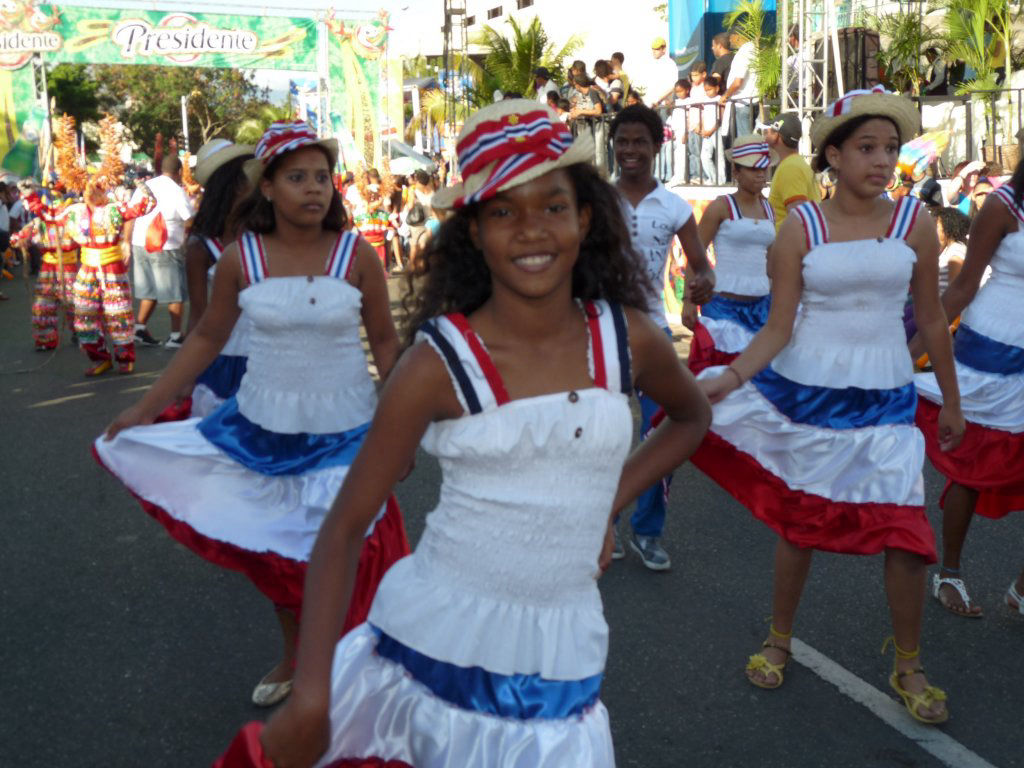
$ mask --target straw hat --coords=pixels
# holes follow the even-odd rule
[[[553,110],[532,100],[510,99],[487,106],[471,115],[460,134],[456,149],[463,183],[441,189],[434,194],[432,202],[434,207],[442,210],[459,208],[489,199],[498,193],[526,183],[556,169],[579,163],[594,162],[595,146],[592,136],[584,135],[575,139]]]
[[[830,135],[843,125],[856,118],[867,115],[880,116],[891,119],[898,128],[901,143],[907,142],[919,132],[920,120],[918,112],[913,102],[902,96],[887,91],[879,85],[870,90],[856,90],[850,91],[827,107],[825,111],[814,122],[811,128],[811,139],[818,152],[822,149]]]
[[[332,171],[337,162],[339,152],[337,139],[319,139],[315,131],[304,121],[278,121],[271,124],[261,138],[254,150],[255,157],[244,164],[243,169],[252,184],[256,186],[271,163],[279,156],[307,146],[321,146],[328,152]]]
[[[193,176],[199,184],[206,186],[210,178],[216,170],[229,161],[242,156],[253,154],[253,145],[236,144],[226,139],[220,138],[215,138],[202,145],[197,153]]]
[[[726,158],[737,165],[759,169],[767,168],[775,165],[779,162],[777,154],[771,150],[762,136],[752,134],[737,137],[734,141],[732,147],[724,152]]]

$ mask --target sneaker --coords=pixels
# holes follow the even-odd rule
[[[183,345],[184,337],[180,332],[178,333],[172,333],[164,344],[165,348],[170,348],[175,349],[179,348]]]
[[[641,558],[645,566],[650,570],[661,571],[670,570],[671,562],[667,553],[660,544],[660,537],[642,536],[633,533],[630,539],[630,546]]]
[[[614,543],[612,553],[612,560],[620,560],[625,558],[625,551],[617,526],[613,526],[613,533]]]
[[[159,346],[161,342],[150,334],[147,328],[143,327],[143,328],[135,330],[134,337],[135,342],[147,346]]]

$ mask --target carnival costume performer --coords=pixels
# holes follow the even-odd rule
[[[689,369],[696,374],[710,366],[728,364],[741,353],[764,324],[770,309],[770,284],[767,272],[767,251],[775,239],[774,212],[762,194],[769,168],[777,162],[777,158],[760,136],[739,136],[725,154],[733,164],[733,178],[737,186],[737,193],[717,197],[702,214],[698,229],[701,241],[706,247],[713,242],[715,258],[715,294],[711,301],[700,308],[700,318],[693,321],[693,335],[688,360]],[[690,306],[688,301],[684,313],[684,323]]]
[[[163,375],[138,404],[121,413],[94,446],[97,459],[118,477],[175,539],[212,562],[245,573],[276,606],[285,645],[284,659],[254,689],[253,702],[271,705],[289,693],[294,662],[294,646],[307,562],[321,523],[365,437],[377,400],[360,339],[361,321],[381,377],[388,377],[400,345],[391,318],[385,277],[372,249],[346,226],[344,207],[330,180],[338,149],[335,140],[320,140],[304,122],[278,122],[267,130],[244,168],[254,188],[238,212],[246,233],[226,250],[217,266],[210,305]],[[243,312],[252,322],[248,364],[238,393],[205,418],[148,425],[158,413],[215,360]],[[346,568],[355,576],[356,588],[343,629],[363,622],[382,573],[409,550],[396,501],[385,495],[368,518]]]
[[[66,328],[74,330],[74,304],[73,289],[79,266],[79,254],[78,247],[65,230],[52,219],[56,212],[50,208],[51,216],[35,218],[11,237],[11,247],[26,247],[32,243],[42,251],[42,261],[35,287],[35,294],[32,309],[33,338],[36,350],[55,350],[59,342],[59,328],[61,315],[65,318]],[[25,199],[29,210],[38,210],[43,206],[36,195],[32,195]]]
[[[1024,510],[1024,205],[1024,162],[1020,162],[1008,182],[988,196],[971,227],[964,265],[943,296],[943,305],[948,318],[961,317],[954,344],[956,371],[967,428],[963,442],[956,450],[941,452],[928,445],[928,457],[948,481],[943,496],[942,569],[932,580],[933,596],[954,613],[970,617],[981,617],[981,607],[972,603],[960,573],[962,548],[974,514],[1000,519],[1010,512]],[[941,407],[946,401],[935,374],[919,374],[915,379],[921,396],[916,421],[927,437],[935,436]],[[1007,589],[1006,604],[1024,613],[1020,597],[1024,579],[1024,573]],[[982,284],[988,266],[992,275]],[[921,345],[915,340],[911,347],[916,350]]]
[[[186,250],[186,270],[189,293],[188,333],[196,327],[206,308],[215,269],[226,247],[236,240],[233,223],[228,221],[230,212],[252,189],[242,165],[253,156],[253,146],[238,145],[224,139],[214,139],[202,146],[197,153],[195,177],[204,190],[192,227]],[[215,361],[198,378],[191,396],[191,415],[203,418],[237,392],[246,369],[246,358],[250,328],[249,318],[243,313],[235,324],[230,337]]]
[[[392,180],[386,185],[376,169],[369,169],[361,174],[357,182],[348,189],[347,197],[353,216],[353,223],[358,231],[377,253],[382,265],[386,265],[387,255],[387,238],[390,216],[390,196],[394,189]]]
[[[75,330],[81,346],[93,364],[86,372],[87,377],[100,375],[112,369],[111,355],[104,340],[109,336],[120,373],[132,373],[135,357],[132,297],[127,265],[121,247],[125,224],[151,211],[156,205],[155,198],[144,183],[139,185],[143,198],[133,205],[121,202],[109,202],[108,193],[114,182],[106,176],[94,175],[86,186],[83,202],[71,205],[60,214],[56,221],[81,248],[81,264],[74,284]]]
[[[818,171],[830,167],[838,177],[835,197],[822,204],[804,203],[783,223],[772,251],[772,304],[766,324],[737,359],[725,368],[707,368],[700,381],[715,406],[712,429],[693,461],[777,533],[772,622],[762,653],[752,655],[746,671],[750,683],[766,689],[781,686],[797,608],[815,549],[850,554],[885,554],[885,582],[892,620],[895,657],[890,683],[913,718],[929,725],[948,719],[944,692],[926,682],[918,657],[927,564],[936,561],[934,535],[924,512],[924,439],[913,423],[916,403],[912,367],[901,318],[908,283],[912,290],[917,321],[947,403],[938,418],[937,438],[943,451],[956,447],[964,432],[949,334],[937,292],[938,244],[934,226],[915,198],[905,197],[894,205],[880,197],[895,167],[902,139],[917,132],[918,114],[910,100],[879,90],[850,92],[828,108],[812,127]]]
[[[607,711],[598,699],[608,637],[595,578],[612,553],[611,516],[697,446],[709,420],[709,407],[662,332],[645,315],[642,268],[633,251],[615,192],[594,169],[592,140],[572,137],[553,111],[529,100],[506,100],[484,108],[468,119],[457,146],[465,183],[437,193],[438,207],[455,209],[427,250],[411,308],[410,333],[422,326],[385,389],[370,434],[318,540],[312,564],[294,696],[262,731],[263,755],[255,726],[244,728],[219,765],[312,765],[383,765],[421,768],[611,766],[614,762]],[[354,535],[405,470],[421,438],[426,449],[440,458],[443,475],[440,501],[414,554],[396,564],[383,580],[367,623],[334,644],[352,581],[343,556],[357,544]],[[627,461],[633,427],[627,393],[639,384],[662,403],[670,417]]]

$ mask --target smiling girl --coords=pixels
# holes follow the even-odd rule
[[[596,578],[611,556],[610,516],[690,454],[706,429],[710,410],[691,375],[682,368],[667,337],[646,317],[640,264],[631,249],[616,193],[590,164],[594,156],[590,137],[575,140],[552,111],[530,100],[505,100],[471,115],[456,145],[465,182],[435,194],[434,206],[454,211],[428,249],[417,293],[407,299],[411,312],[406,351],[386,386],[369,435],[319,537],[311,564],[295,691],[262,732],[263,754],[252,725],[242,731],[220,765],[308,766],[312,764],[412,766],[419,768],[609,766],[615,764],[607,713],[599,698],[608,640]],[[395,565],[382,582],[367,622],[334,646],[353,584],[350,558],[369,519],[408,465],[420,443],[440,459],[443,477],[440,499],[414,554]],[[667,409],[667,422],[628,458],[633,426],[627,394],[641,385]]]
[[[284,658],[253,690],[253,703],[268,706],[287,696],[290,689],[306,565],[320,525],[367,432],[377,399],[359,337],[362,322],[380,375],[386,379],[397,357],[399,342],[390,315],[385,276],[372,247],[347,230],[343,206],[330,178],[338,154],[335,140],[319,140],[306,123],[273,123],[244,167],[254,191],[236,213],[246,231],[224,251],[215,271],[212,297],[200,321],[164,373],[138,403],[121,413],[94,445],[94,454],[178,541],[213,563],[245,573],[275,605],[284,640]],[[358,576],[347,619],[338,623],[337,634],[363,620],[381,574],[408,550],[398,506],[386,494],[366,519],[348,563],[338,564]],[[248,364],[237,393],[206,418],[152,425],[152,420],[218,356],[243,311],[251,322]]]
[[[797,610],[814,549],[853,554],[885,553],[885,582],[893,629],[895,657],[890,683],[914,719],[931,725],[948,719],[944,692],[928,684],[918,661],[926,565],[936,561],[934,535],[924,512],[923,437],[914,424],[916,394],[901,318],[908,282],[912,291],[917,322],[946,402],[937,418],[936,440],[945,451],[957,445],[964,431],[948,330],[937,292],[938,244],[934,226],[915,198],[905,197],[896,206],[880,197],[893,173],[901,143],[917,131],[918,115],[911,101],[880,91],[853,91],[828,108],[812,129],[818,171],[830,168],[837,177],[835,196],[823,204],[804,203],[783,223],[770,256],[771,308],[767,321],[742,354],[725,368],[710,368],[701,373],[701,385],[715,405],[712,431],[693,461],[779,535],[775,556],[772,621],[762,652],[752,655],[745,671],[750,682],[763,689],[781,686]]]

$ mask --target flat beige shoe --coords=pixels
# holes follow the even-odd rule
[[[284,699],[290,694],[292,687],[292,680],[287,680],[282,682],[268,683],[261,681],[255,688],[252,694],[252,703],[258,706],[267,707],[275,705]]]

